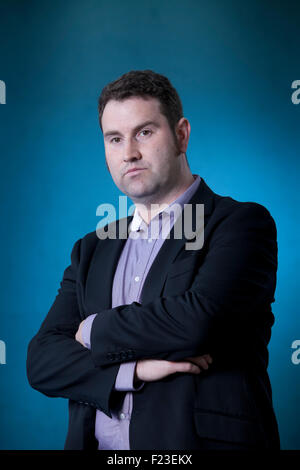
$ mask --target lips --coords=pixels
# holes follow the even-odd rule
[[[125,173],[127,174],[134,173],[138,173],[140,171],[146,169],[144,168],[133,168],[129,170]]]

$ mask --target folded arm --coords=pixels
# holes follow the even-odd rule
[[[137,391],[143,388],[145,382],[157,381],[167,376],[178,372],[187,373],[200,373],[202,369],[207,370],[212,362],[210,355],[209,355],[190,358],[186,358],[184,362],[174,362],[154,359],[126,362],[121,364],[119,370],[115,383],[114,389],[117,391]],[[85,347],[90,349],[91,345],[90,336],[92,324],[97,314],[92,314],[86,318],[83,322],[81,322],[75,336],[76,340]]]
[[[83,318],[79,310],[76,283],[80,254],[81,239],[75,243],[71,256],[71,264],[65,271],[58,294],[39,331],[29,344],[27,358],[27,375],[31,386],[48,396],[67,398],[94,406],[110,416],[109,399],[120,370],[120,363],[134,362],[139,359],[156,358],[172,361],[179,361],[191,356],[205,355],[208,351],[215,358],[214,349],[222,343],[222,332],[226,339],[224,343],[225,353],[244,344],[248,345],[253,337],[250,333],[266,324],[268,329],[271,324],[271,315],[267,316],[273,298],[276,280],[277,256],[276,231],[274,222],[264,207],[250,203],[239,208],[218,225],[209,243],[209,249],[189,290],[179,295],[157,298],[143,306],[136,302],[102,311],[94,319],[91,330],[91,349],[82,346],[74,337]]]
[[[111,364],[107,367],[96,366],[92,359],[90,351],[75,340],[75,335],[79,325],[83,318],[80,314],[76,289],[76,280],[78,265],[80,257],[80,239],[74,245],[71,256],[71,265],[65,270],[58,294],[46,318],[43,322],[37,334],[33,337],[28,346],[26,368],[27,366],[27,376],[30,384],[33,388],[50,397],[62,397],[90,405],[103,411],[110,417],[109,404],[109,398],[119,370],[120,364]]]
[[[209,352],[214,357],[214,353],[220,346],[225,347],[225,354],[235,348],[239,355],[242,347],[250,347],[254,336],[264,329],[268,330],[273,322],[270,305],[273,300],[276,281],[277,259],[276,226],[273,219],[263,206],[253,203],[247,203],[239,207],[218,224],[209,242],[209,248],[189,290],[179,295],[161,297],[142,305],[136,302],[102,311],[94,320],[91,332],[91,351],[93,360],[96,365],[103,365],[123,361],[129,351],[134,359],[157,358],[175,361]]]

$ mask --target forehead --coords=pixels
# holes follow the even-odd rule
[[[131,97],[122,101],[116,100],[109,100],[104,109],[101,122],[102,124],[103,131],[112,126],[113,125],[135,127],[144,121],[152,120],[152,119],[160,122],[167,119],[162,115],[159,100],[155,98],[146,99],[142,97]]]

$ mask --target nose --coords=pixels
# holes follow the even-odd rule
[[[133,140],[129,139],[125,142],[124,148],[123,146],[124,152],[123,160],[127,162],[130,161],[135,160],[139,160],[142,156],[140,152],[138,147],[138,143]]]

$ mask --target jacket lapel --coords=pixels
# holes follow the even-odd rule
[[[108,229],[117,236],[114,238],[108,238],[98,241],[96,249],[89,270],[86,283],[85,296],[85,303],[87,314],[96,313],[102,310],[111,308],[113,279],[120,255],[125,244],[128,231],[128,226],[134,216],[121,219],[109,224]]]
[[[192,205],[192,220],[185,218],[186,209],[183,210],[182,215],[176,222],[170,233],[170,238],[165,240],[152,265],[149,271],[146,279],[144,283],[141,295],[141,302],[146,303],[161,295],[165,280],[170,269],[172,263],[177,257],[184,258],[193,257],[198,251],[185,249],[185,244],[193,241],[186,238],[183,224],[192,222],[192,231],[196,233],[196,214],[196,204],[204,204],[204,227],[206,226],[208,219],[213,209],[215,193],[210,189],[202,178],[198,189],[188,203]],[[182,238],[179,239],[173,238],[175,226],[179,224],[181,225]]]

